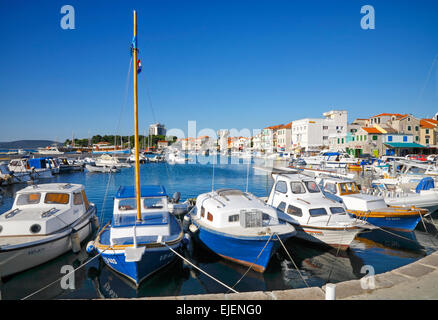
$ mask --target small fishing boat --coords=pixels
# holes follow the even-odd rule
[[[40,179],[53,178],[52,170],[47,163],[46,158],[33,158],[31,159],[27,157],[24,157],[20,159],[14,159],[10,161],[8,166],[10,171],[17,173],[29,173],[32,179]]]
[[[297,237],[318,244],[323,244],[343,250],[347,250],[357,234],[365,229],[369,229],[373,227],[363,221],[354,219],[347,214],[344,206],[340,203],[326,198],[319,188],[314,179],[308,176],[296,173],[289,173],[277,174],[271,174],[274,179],[274,183],[267,201],[267,203],[280,211],[279,218],[293,225],[297,230]]]
[[[0,185],[7,185],[17,183],[25,183],[31,180],[31,177],[29,172],[13,172],[9,169],[8,164],[7,162],[3,161],[4,162],[0,162]]]
[[[53,259],[70,250],[76,252],[80,250],[80,243],[90,235],[96,222],[95,217],[96,208],[93,203],[88,202],[83,186],[79,184],[53,183],[49,184],[42,184],[29,186],[17,192],[12,208],[0,216],[0,277],[8,276],[33,267]]]
[[[95,241],[88,246],[90,251],[95,248],[108,266],[131,281],[137,286],[145,279],[168,265],[175,260],[177,251],[181,250],[183,237],[183,231],[180,222],[169,212],[167,195],[164,187],[160,185],[145,185],[141,186],[140,181],[138,118],[137,75],[139,68],[137,41],[137,14],[134,10],[134,37],[131,46],[131,51],[133,59],[134,81],[135,159],[135,169],[134,186],[121,186],[115,196],[112,220],[100,231]]]
[[[176,256],[172,250],[179,251],[182,245],[183,233],[180,222],[169,211],[167,195],[164,187],[157,185],[142,185],[140,195],[141,216],[138,220],[137,212],[136,189],[132,186],[121,186],[115,195],[112,221],[105,226],[98,235],[92,246],[101,254],[104,261],[110,268],[129,279],[137,286],[145,279],[174,261]]]
[[[234,189],[221,189],[212,192],[201,194],[197,197],[196,204],[189,216],[192,224],[189,228],[195,238],[212,251],[224,258],[246,266],[251,266],[255,271],[264,272],[272,256],[280,245],[277,235],[283,241],[295,235],[296,231],[294,227],[279,220],[276,210],[250,193]]]
[[[131,167],[131,164],[121,162],[117,157],[109,155],[110,154],[104,154],[98,158],[95,159],[95,165],[98,166],[107,166],[121,168],[127,168]]]
[[[413,206],[429,210],[432,213],[438,210],[438,190],[435,186],[434,178],[430,177],[426,177],[421,180],[417,186],[413,191],[409,190],[397,189],[391,190],[387,185],[383,184],[378,185],[375,191],[378,196],[382,196],[387,204],[391,206],[398,206],[409,207]]]
[[[113,166],[107,165],[109,166],[99,166],[88,164],[86,164],[85,167],[86,170],[91,173],[96,173],[94,172],[103,173],[115,173],[120,171],[120,169]]]
[[[340,178],[333,178],[318,178],[318,182],[323,189],[327,197],[345,204],[348,213],[355,218],[362,219],[375,226],[379,227],[413,231],[423,215],[428,214],[428,210],[418,208],[413,206],[409,208],[396,206],[388,206],[382,196],[380,197],[361,193],[356,183],[352,180]]]

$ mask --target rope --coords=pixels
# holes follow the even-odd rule
[[[19,300],[24,300],[44,290],[54,284],[62,280],[65,276],[62,276],[62,277],[56,280],[42,288],[28,295],[21,299]],[[75,272],[86,265],[98,257],[104,252],[107,250],[113,248],[111,247],[108,248],[102,251],[97,255],[87,261],[83,264],[78,267],[71,272],[73,273]]]
[[[300,271],[298,267],[292,258],[289,252],[286,248],[282,241],[281,240],[277,233],[275,233],[280,243],[288,256],[290,260],[293,264],[298,273],[305,284],[309,289],[310,287],[304,278]]]
[[[232,287],[233,288],[241,281],[252,268],[254,264],[255,264],[266,247],[267,245],[271,240],[274,234],[275,233],[271,233],[270,237],[269,238],[265,244],[261,251],[256,258],[257,259],[253,262],[242,276]]]
[[[237,291],[223,283],[219,280],[215,278],[195,265],[187,259],[181,255],[169,246],[164,242],[160,242],[163,244],[174,253],[183,260],[199,271],[203,273],[223,286],[232,291],[235,293],[239,293]]]

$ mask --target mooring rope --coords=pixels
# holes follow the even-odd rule
[[[199,271],[203,273],[223,286],[232,291],[235,293],[240,293],[235,290],[222,282],[209,274],[198,267],[191,262],[165,243],[166,242],[161,242],[161,244],[163,244],[174,253],[184,261],[186,262]]]
[[[65,275],[60,278],[54,281],[42,288],[20,299],[21,300],[25,300],[34,295],[46,289],[56,283],[62,280],[66,275]],[[78,267],[71,272],[71,273],[75,273],[75,272],[83,267],[98,257],[104,252],[107,250],[111,249],[113,247],[108,247],[95,256],[88,260],[83,264]]]

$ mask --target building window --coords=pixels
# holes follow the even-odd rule
[[[393,137],[392,136],[388,136],[388,141],[393,141]]]
[[[378,137],[375,135],[373,135],[372,140],[374,141],[378,140]]]
[[[426,129],[426,134],[429,134],[429,129]]]
[[[429,145],[429,138],[427,138],[425,140],[427,145],[428,143]]]
[[[414,140],[419,141],[419,136],[414,137],[417,138]]]
[[[407,142],[407,136],[403,136],[403,142]]]
[[[407,127],[408,131],[411,131],[411,126],[409,126]]]
[[[323,126],[323,130],[328,130],[328,126]]]
[[[419,131],[419,127],[417,126],[415,126],[415,131]]]
[[[328,140],[328,136],[323,136],[323,140]]]

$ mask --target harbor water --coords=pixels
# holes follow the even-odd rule
[[[361,278],[367,274],[385,272],[413,262],[436,250],[437,242],[435,225],[437,221],[428,218],[424,223],[420,222],[414,232],[401,234],[395,231],[390,232],[375,230],[359,234],[346,252],[310,244],[293,238],[289,239],[285,245],[294,262],[292,262],[282,248],[273,256],[266,271],[262,274],[250,270],[245,276],[247,268],[226,260],[192,242],[184,252],[185,257],[201,269],[239,292],[280,290],[316,286]],[[82,250],[77,253],[68,253],[37,267],[3,279],[0,285],[1,299],[83,299],[173,296],[214,293],[228,293],[228,289],[180,259],[145,281],[137,288],[128,281],[108,268],[99,257],[89,261],[94,257],[86,252],[85,247],[89,238],[82,246]],[[165,187],[169,196],[176,192],[180,192],[182,201],[189,198],[195,198],[201,193],[222,188],[236,188],[249,191],[260,197],[267,197],[273,182],[270,175],[255,169],[254,164],[248,165],[247,160],[240,159],[226,162],[222,159],[215,164],[207,161],[192,161],[188,164],[146,163],[140,166],[141,184],[160,184]],[[60,182],[84,184],[88,200],[96,204],[100,226],[104,225],[112,218],[113,198],[120,185],[134,185],[134,167],[121,169],[118,173],[97,173],[79,172],[59,174],[50,179],[42,180],[38,183]],[[11,208],[15,192],[27,185],[14,185],[3,188],[3,202],[0,206],[0,214]],[[65,274],[62,268],[67,265],[76,269],[72,282],[67,288],[60,280]],[[368,181],[365,173],[359,172],[356,177],[364,184]]]

